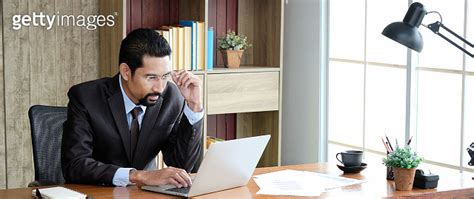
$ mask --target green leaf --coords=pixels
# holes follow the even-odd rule
[[[222,50],[244,50],[249,47],[251,46],[247,41],[247,37],[243,35],[238,35],[234,32],[232,31],[228,31],[222,38],[218,38],[218,48]]]
[[[417,155],[417,153],[412,151],[410,147],[406,147],[404,148],[396,148],[396,150],[389,154],[382,160],[384,165],[392,167],[405,168],[409,169],[410,168],[415,168],[421,163],[423,159]]]

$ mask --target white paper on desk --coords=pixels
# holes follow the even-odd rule
[[[319,189],[309,186],[303,182],[293,179],[280,179],[258,178],[253,179],[261,189],[256,194],[277,195],[282,195],[305,196],[319,196],[323,190]]]
[[[318,196],[327,189],[329,189],[356,184],[364,182],[359,180],[334,176],[312,172],[291,170],[285,170],[254,176],[254,179],[260,189],[256,194],[279,195],[310,196]]]

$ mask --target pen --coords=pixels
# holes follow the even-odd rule
[[[390,151],[387,144],[383,139],[383,137],[381,137],[382,143],[383,143],[385,148],[386,148],[387,153],[391,152]]]
[[[413,136],[411,136],[407,143],[408,147],[409,146],[412,140]]]
[[[386,134],[385,136],[388,143],[388,145],[391,151],[393,151],[393,148]]]

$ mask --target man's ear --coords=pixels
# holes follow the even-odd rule
[[[125,81],[128,81],[131,77],[131,71],[129,66],[125,63],[121,63],[119,66],[119,70],[120,74]]]

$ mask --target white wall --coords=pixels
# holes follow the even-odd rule
[[[310,163],[315,162],[323,162],[327,160],[326,154],[327,148],[326,124],[325,120],[327,109],[326,103],[327,51],[327,4],[326,0],[287,0],[285,4],[284,17],[284,52],[282,118],[281,165]]]

